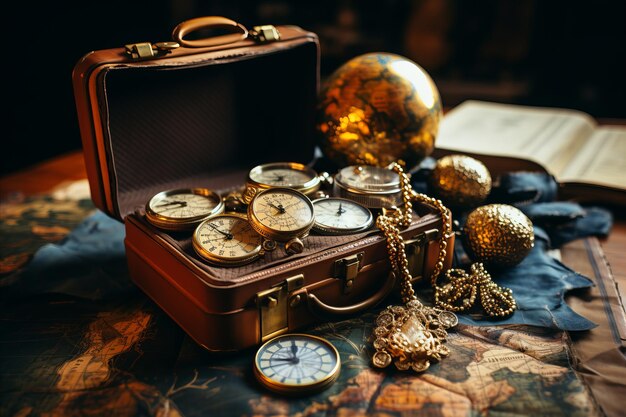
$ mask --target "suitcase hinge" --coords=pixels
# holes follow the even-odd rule
[[[423,273],[427,255],[427,246],[430,241],[435,240],[439,233],[438,229],[432,229],[421,233],[410,239],[405,242],[405,251],[409,266],[409,270],[413,278],[413,282],[423,279]]]
[[[144,42],[125,45],[125,53],[133,59],[142,59],[156,57],[164,55],[181,46],[176,42],[160,42],[153,44],[149,42]]]
[[[334,272],[333,276],[344,280],[344,284],[343,293],[350,293],[355,283],[355,280],[359,271],[362,267],[364,252],[359,252],[359,253],[334,261]]]
[[[255,299],[256,304],[259,309],[261,343],[273,337],[288,331],[289,327],[288,319],[289,295],[294,291],[304,286],[304,276],[300,274],[295,276],[291,277],[269,289],[257,293]]]
[[[280,40],[281,36],[280,33],[275,26],[271,25],[264,25],[260,26],[254,26],[252,30],[249,33],[250,37],[261,43],[271,42]]]

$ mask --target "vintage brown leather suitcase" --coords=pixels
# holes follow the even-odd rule
[[[383,235],[375,230],[348,236],[308,236],[304,253],[290,256],[279,250],[248,265],[231,268],[211,266],[201,261],[191,246],[191,233],[160,231],[145,220],[144,207],[150,197],[163,190],[201,186],[223,192],[243,184],[248,170],[259,163],[286,161],[306,162],[314,160],[314,117],[319,74],[319,45],[316,35],[293,26],[259,26],[250,31],[234,21],[219,17],[205,17],[182,22],[172,34],[176,42],[130,44],[123,48],[95,51],[86,55],[74,68],[73,82],[91,194],[97,207],[126,224],[125,243],[130,274],[134,282],[179,324],[199,344],[212,351],[236,350],[260,343],[276,335],[317,321],[337,319],[370,308],[386,297],[397,283],[391,271]],[[413,224],[403,232],[414,277],[429,276],[434,266],[442,223],[434,208],[417,206]],[[233,32],[216,37],[186,41],[185,35],[200,28],[221,28]]]

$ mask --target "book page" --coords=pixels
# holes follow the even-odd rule
[[[587,114],[573,110],[531,107],[474,101],[466,101],[448,113],[442,120],[435,147],[448,150],[495,156],[508,156],[536,162],[558,178],[571,159],[585,143],[585,139],[592,133],[595,126],[594,120]]]
[[[588,139],[567,168],[563,172],[559,179],[564,182],[576,182],[597,184],[626,190],[626,127],[616,126],[599,127]]]

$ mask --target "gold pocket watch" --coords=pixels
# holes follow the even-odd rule
[[[287,334],[276,337],[265,343],[258,349],[254,362],[254,373],[259,382],[272,391],[284,394],[308,394],[322,390],[335,382],[340,372],[340,357],[336,348],[328,341],[319,337],[303,334]]]
[[[224,205],[221,198],[217,193],[205,188],[192,188],[190,189],[179,189],[160,192],[151,198],[146,205],[145,209],[146,213],[146,219],[152,224],[162,229],[173,231],[188,230],[196,227],[201,222],[209,217],[220,213],[224,211]]]
[[[363,165],[365,166],[349,166],[342,169],[335,175],[333,187],[333,191],[335,196],[349,199],[357,202],[371,209],[389,208],[392,206],[399,206],[402,202],[402,195],[398,176],[392,171],[386,168],[380,167]]]
[[[291,188],[301,192],[306,195],[310,195],[319,190],[321,183],[321,176],[317,174],[314,170],[300,163],[288,162],[279,162],[259,165],[250,170],[247,178],[245,191],[243,192],[242,199],[244,203],[249,204],[256,194],[261,191],[267,189],[277,187]]]
[[[313,229],[320,234],[335,235],[340,235],[357,233],[366,230],[372,226],[373,222],[373,216],[370,210],[366,207],[354,201],[342,198],[331,197],[329,198],[324,198],[313,201],[315,216],[315,221]]]
[[[285,251],[289,254],[300,253],[304,250],[304,245],[301,239],[307,236],[314,223],[314,208],[309,198],[300,192],[289,188],[272,188],[259,192],[248,205],[248,216],[250,223],[255,230],[265,238],[273,241],[285,243]]]
[[[192,238],[193,247],[197,254],[210,263],[222,266],[240,266],[253,261],[264,255],[263,239],[251,226],[247,219],[243,216],[235,214],[220,214],[203,221],[196,229]]]

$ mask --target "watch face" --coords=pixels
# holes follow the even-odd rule
[[[343,234],[354,233],[368,229],[373,224],[373,216],[369,209],[353,201],[340,198],[327,198],[314,201],[313,203],[315,212],[315,230],[321,233],[338,234]]]
[[[146,218],[152,223],[160,227],[174,230],[196,225],[204,219],[212,215],[220,213],[223,209],[223,204],[219,195],[210,190],[202,188],[195,188],[193,189],[186,189],[166,191],[157,194],[149,200],[146,206]]]
[[[181,219],[209,215],[219,202],[206,196],[192,193],[179,193],[170,195],[158,195],[150,201],[150,207],[154,213],[176,219]]]
[[[396,173],[386,168],[373,166],[351,166],[341,169],[337,176],[337,180],[346,186],[357,189],[376,191],[382,191],[390,189],[395,189],[399,187],[399,178]]]
[[[338,197],[348,198],[361,204],[371,209],[381,209],[387,207],[397,206],[402,204],[402,193],[400,187],[399,175],[393,171],[382,167],[370,166],[351,166],[341,169],[335,176],[333,187],[333,194]]]
[[[261,252],[262,238],[259,234],[255,232],[247,220],[239,216],[235,215],[226,214],[216,216],[202,222],[197,228],[194,234],[193,242],[194,248],[199,255],[213,263],[229,265],[240,265],[251,261],[257,258]]]
[[[267,164],[258,166],[251,170],[249,174],[250,179],[258,183],[276,187],[301,187],[316,178],[316,173],[303,165],[294,163],[275,163],[273,164]]]
[[[258,380],[268,388],[278,392],[306,392],[318,390],[326,387],[336,380],[340,369],[340,359],[337,351],[332,344],[322,338],[301,334],[288,334],[272,339],[259,348],[255,358],[254,369]]]
[[[271,230],[283,233],[306,231],[312,226],[314,215],[312,204],[308,198],[299,192],[289,189],[281,188],[266,190],[258,194],[251,203],[250,209],[256,219],[262,226]]]

